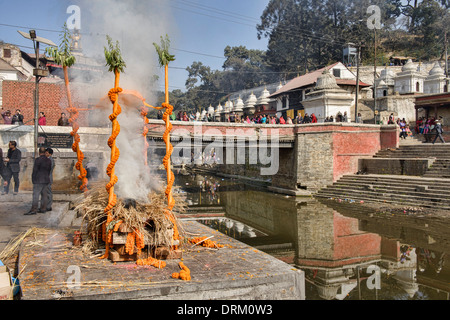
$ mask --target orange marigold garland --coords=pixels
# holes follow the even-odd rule
[[[125,252],[129,254],[129,255],[133,255],[134,254],[135,242],[135,233],[133,232],[129,232],[127,235],[127,237],[125,247]]]
[[[135,237],[135,243],[137,251],[137,254],[140,255],[142,250],[145,246],[145,239],[144,235],[137,230],[134,231]]]
[[[157,268],[162,269],[166,267],[166,262],[161,260],[159,260],[149,256],[148,258],[144,259],[138,259],[137,261],[137,265],[143,266],[145,265],[149,265]]]
[[[167,187],[165,192],[168,202],[168,207],[165,213],[167,218],[173,223],[174,229],[173,240],[179,240],[179,232],[172,212],[175,202],[172,192],[172,187],[175,179],[171,167],[170,158],[173,152],[173,147],[170,142],[170,133],[172,129],[172,125],[170,122],[170,116],[173,112],[173,106],[169,104],[169,81],[168,70],[169,62],[175,60],[175,57],[169,53],[170,40],[166,34],[165,40],[161,35],[161,46],[153,42],[153,44],[158,54],[160,67],[164,67],[165,73],[165,101],[161,106],[166,109],[163,115],[163,119],[166,125],[166,129],[163,136],[163,139],[166,145],[166,154],[163,160],[163,164],[167,172]]]
[[[77,120],[79,113],[76,107],[73,106],[69,81],[68,69],[76,63],[76,59],[74,55],[72,55],[70,45],[70,32],[66,24],[64,24],[62,36],[62,41],[59,47],[48,47],[45,52],[50,55],[54,59],[55,63],[63,66],[64,79],[68,103],[68,112],[70,113],[69,122],[72,126],[71,136],[74,137],[74,142],[72,146],[72,150],[77,153],[77,158],[76,169],[80,171],[78,178],[82,183],[79,189],[86,193],[88,181],[86,177],[88,172],[83,167],[82,163],[84,159],[84,155],[81,151],[79,146],[80,138],[78,134],[79,127]]]
[[[109,182],[106,186],[106,190],[109,194],[108,203],[104,211],[107,214],[106,225],[109,226],[113,219],[112,214],[112,210],[117,202],[117,197],[114,191],[114,185],[119,181],[115,173],[115,165],[120,157],[120,152],[116,145],[116,139],[120,132],[120,126],[117,118],[121,112],[121,108],[118,102],[119,95],[123,90],[119,87],[120,73],[126,65],[121,56],[119,45],[117,41],[116,47],[113,46],[112,39],[107,35],[109,50],[105,46],[105,55],[106,61],[109,66],[109,71],[114,71],[115,79],[114,88],[109,91],[108,96],[113,105],[113,111],[109,118],[112,123],[112,133],[108,141],[108,145],[111,149],[110,163],[107,168],[107,174],[110,178]],[[101,257],[106,259],[109,255],[111,236],[113,230],[109,230],[108,234],[106,237],[106,248],[104,256]]]
[[[204,247],[211,248],[223,248],[224,246],[215,242],[211,240],[207,237],[197,237],[189,239],[188,238],[188,242],[194,245],[200,245]]]
[[[143,117],[144,121],[143,132],[142,134],[144,138],[144,151],[143,149],[144,161],[145,166],[147,169],[148,163],[148,159],[147,152],[149,145],[147,139],[147,134],[149,130],[147,126],[148,122],[149,124],[149,119],[147,118],[148,108],[146,108],[145,106],[141,108],[141,116]]]
[[[183,262],[181,262],[180,261],[179,266],[182,270],[178,273],[172,273],[172,278],[176,279],[180,279],[186,281],[190,281],[191,279],[190,269],[189,268],[185,266]]]
[[[72,150],[77,154],[77,162],[74,167],[81,172],[78,178],[82,183],[80,188],[83,192],[87,192],[87,187],[88,181],[86,177],[87,176],[87,172],[83,165],[84,155],[80,148],[79,144],[81,139],[78,133],[79,128],[79,124],[77,123],[77,119],[79,115],[77,108],[71,106],[67,109],[70,115],[69,122],[72,126],[71,136],[74,137],[74,142],[72,146]],[[68,104],[71,105],[71,103]]]

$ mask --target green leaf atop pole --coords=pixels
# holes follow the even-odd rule
[[[70,43],[70,32],[65,22],[63,27],[63,31],[61,35],[61,42],[58,48],[54,47],[50,47],[46,48],[46,53],[53,58],[56,63],[63,66],[70,67],[75,64],[76,58],[71,54]]]
[[[175,56],[170,54],[169,53],[170,41],[168,35],[166,34],[165,40],[161,35],[161,46],[157,45],[159,44],[153,43],[153,44],[158,54],[159,59],[159,63],[161,67],[168,65],[170,61],[175,61]]]
[[[117,70],[122,73],[124,72],[124,68],[126,67],[126,64],[122,57],[120,49],[119,43],[120,42],[116,41],[115,47],[112,40],[110,36],[108,35],[106,36],[108,43],[108,45],[109,49],[105,47],[104,46],[104,51],[106,62],[106,66],[109,66],[109,72],[113,72]]]

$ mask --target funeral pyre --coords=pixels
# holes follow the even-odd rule
[[[99,249],[109,242],[108,258],[112,261],[135,261],[140,265],[152,265],[162,269],[165,265],[164,260],[172,257],[176,258],[180,257],[179,247],[181,238],[174,237],[175,231],[182,233],[182,228],[178,220],[167,217],[167,205],[163,190],[149,191],[147,202],[141,202],[134,199],[122,199],[118,198],[115,206],[111,211],[111,218],[108,222],[108,214],[104,211],[109,196],[102,183],[96,183],[87,193],[85,198],[74,208],[83,216],[82,233],[86,235],[83,245],[89,250]],[[185,212],[185,204],[182,198],[176,194],[175,212],[180,213]]]

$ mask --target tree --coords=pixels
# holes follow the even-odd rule
[[[440,6],[438,2],[431,0],[425,0],[418,6],[415,18],[416,25],[414,31],[416,34],[421,36],[421,53],[421,58],[425,59],[429,59],[433,57],[439,56],[443,49],[444,37],[444,33],[449,31],[449,27],[448,22],[449,14],[447,9]],[[444,21],[448,23],[443,24]]]
[[[236,91],[256,87],[265,84],[275,82],[279,80],[279,75],[271,70],[266,62],[266,53],[261,50],[248,49],[244,46],[233,47],[227,46],[224,50],[224,55],[226,59],[223,65],[224,72],[221,87],[226,86],[223,88],[227,91]]]
[[[87,176],[87,172],[83,166],[84,155],[79,146],[80,138],[78,133],[79,127],[77,120],[79,113],[77,109],[72,102],[71,92],[69,82],[68,69],[75,64],[76,58],[71,54],[70,45],[70,32],[68,29],[65,23],[61,35],[61,42],[59,47],[48,47],[45,52],[50,55],[58,65],[63,67],[64,78],[68,103],[68,110],[70,114],[69,122],[72,126],[72,130],[71,134],[74,138],[74,142],[72,146],[72,150],[77,153],[77,162],[75,166],[80,172],[78,178],[81,182],[80,190],[86,192],[88,181],[86,177]]]
[[[381,30],[377,30],[377,36],[382,37],[387,31],[392,29],[401,13],[401,0],[321,0],[270,0],[261,17],[261,23],[257,25],[258,38],[267,37],[269,41],[267,53],[267,63],[274,69],[287,74],[295,72],[302,73],[325,66],[331,63],[342,59],[342,50],[345,45],[350,42],[363,44],[366,49],[362,54],[362,60],[373,59],[374,33],[366,24],[371,15],[366,10],[372,5],[377,5],[380,9]]]
[[[200,62],[193,62],[191,66],[186,68],[188,72],[188,78],[186,81],[186,86],[188,89],[186,96],[191,103],[191,110],[197,110],[208,107],[208,106],[216,103],[226,94],[225,90],[221,86],[222,82],[223,72],[217,70],[213,71],[210,67],[204,65]]]

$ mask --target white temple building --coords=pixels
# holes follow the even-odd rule
[[[442,93],[447,92],[446,83],[445,81],[446,79],[444,70],[441,67],[439,62],[436,62],[434,66],[430,71],[428,76],[427,77],[424,81],[424,94]]]
[[[396,74],[395,79],[395,92],[398,92],[400,94],[406,94],[423,93],[424,79],[425,81],[426,75],[418,70],[418,66],[409,59],[406,64],[402,67],[402,71]]]
[[[306,94],[303,102],[305,113],[311,116],[314,113],[318,120],[318,122],[323,122],[328,117],[333,116],[334,119],[339,114],[344,115],[345,113],[348,115],[347,122],[350,122],[350,117],[352,102],[354,102],[354,95],[350,92],[338,86],[335,76],[325,69],[322,74],[317,79],[316,85],[312,91]]]

